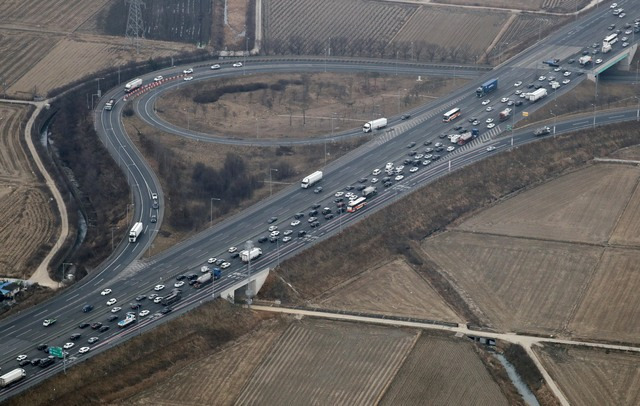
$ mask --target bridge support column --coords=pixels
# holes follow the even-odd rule
[[[247,284],[247,277],[238,279],[238,282],[230,286],[226,289],[220,292],[220,297],[234,303],[236,289],[242,289],[246,290],[247,288],[253,293],[251,294],[255,296],[259,291],[265,282],[271,268],[266,268],[252,274]]]
[[[624,59],[619,62],[618,66],[618,70],[629,71],[631,67],[631,63],[637,50],[637,43],[628,47],[628,53],[627,58]]]

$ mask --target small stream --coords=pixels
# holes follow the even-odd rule
[[[495,353],[494,356],[499,360],[506,370],[509,377],[516,388],[521,395],[526,404],[530,406],[540,406],[535,396],[528,387],[523,381],[515,369],[515,367],[501,354]]]

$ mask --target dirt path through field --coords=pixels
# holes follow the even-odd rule
[[[47,102],[17,102],[21,104],[31,104],[37,107],[26,124],[25,139],[31,155],[39,171],[43,174],[47,186],[54,197],[61,221],[61,231],[58,239],[51,250],[39,265],[36,271],[29,279],[29,281],[51,288],[55,289],[59,287],[58,283],[51,279],[47,271],[52,257],[56,254],[68,236],[68,222],[66,206],[62,197],[53,180],[46,170],[36,150],[32,140],[32,130],[35,119]],[[17,101],[7,100],[0,100],[0,102],[13,103]]]

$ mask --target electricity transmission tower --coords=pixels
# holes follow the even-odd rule
[[[125,36],[130,44],[135,45],[136,49],[136,53],[139,53],[140,42],[144,37],[144,27],[142,15],[142,8],[144,4],[142,0],[128,0],[129,4],[129,9]]]

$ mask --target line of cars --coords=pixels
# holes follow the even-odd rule
[[[188,68],[183,70],[183,74],[189,76],[184,76],[183,79],[185,81],[190,81],[194,79],[193,72],[194,74],[194,69],[192,68]],[[242,62],[236,62],[232,64],[232,67],[237,68],[243,67],[244,66]],[[213,64],[215,65],[211,65],[210,69],[213,70],[218,70],[222,68],[220,64]],[[159,82],[163,80],[165,78],[161,75],[157,75],[159,76],[154,77],[154,82]]]

